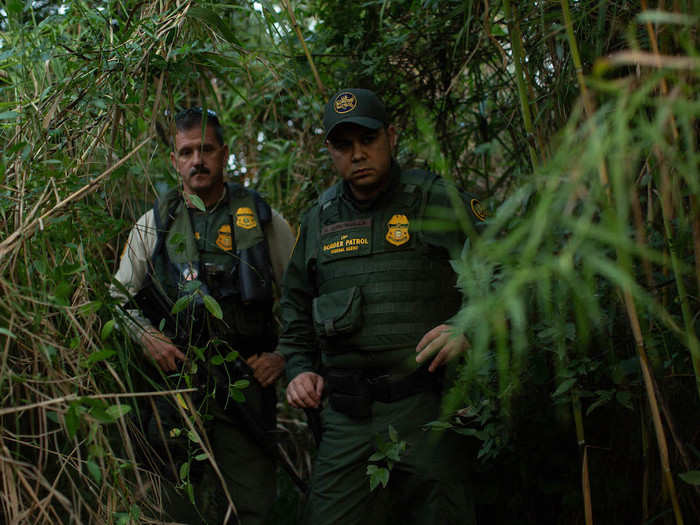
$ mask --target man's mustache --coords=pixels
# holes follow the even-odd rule
[[[192,176],[198,173],[207,174],[211,173],[209,169],[203,166],[198,166],[200,167],[195,167],[191,168],[189,172],[189,176]]]

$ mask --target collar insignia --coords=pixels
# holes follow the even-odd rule
[[[405,214],[394,214],[388,222],[388,230],[385,237],[389,243],[395,246],[400,246],[406,243],[410,240],[409,227],[409,222]]]

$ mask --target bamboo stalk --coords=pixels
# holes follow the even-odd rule
[[[521,44],[522,39],[519,25],[509,0],[503,2],[506,18],[508,21],[509,30],[513,52],[513,61],[516,73],[515,78],[517,86],[523,120],[525,129],[529,137],[534,137],[534,131],[525,82],[522,66],[523,56],[523,52]],[[529,139],[528,142],[528,148],[533,170],[539,163],[539,159]]]
[[[644,342],[634,300],[629,290],[623,290],[624,300],[640,361],[646,391],[657,439],[658,448],[662,466],[663,477],[671,499],[676,525],[683,525],[683,519],[671,471],[667,443],[656,397],[653,378],[646,353]]]
[[[303,37],[301,30],[296,20],[293,9],[291,5],[291,0],[283,0],[283,4],[287,9],[290,21],[299,41],[301,44],[315,80],[317,88],[321,94],[325,96],[325,88],[321,80],[310,52]]]

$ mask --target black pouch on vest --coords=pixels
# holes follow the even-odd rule
[[[334,369],[329,371],[326,377],[326,381],[329,391],[329,403],[333,409],[352,418],[361,419],[367,418],[371,416],[372,397],[369,384],[364,376],[356,370],[348,370]]]

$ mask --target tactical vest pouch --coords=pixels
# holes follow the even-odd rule
[[[358,330],[362,323],[362,294],[359,287],[354,287],[347,289],[341,290],[321,295],[313,299],[312,306],[312,312],[315,331],[321,337],[330,337],[352,333]]]

